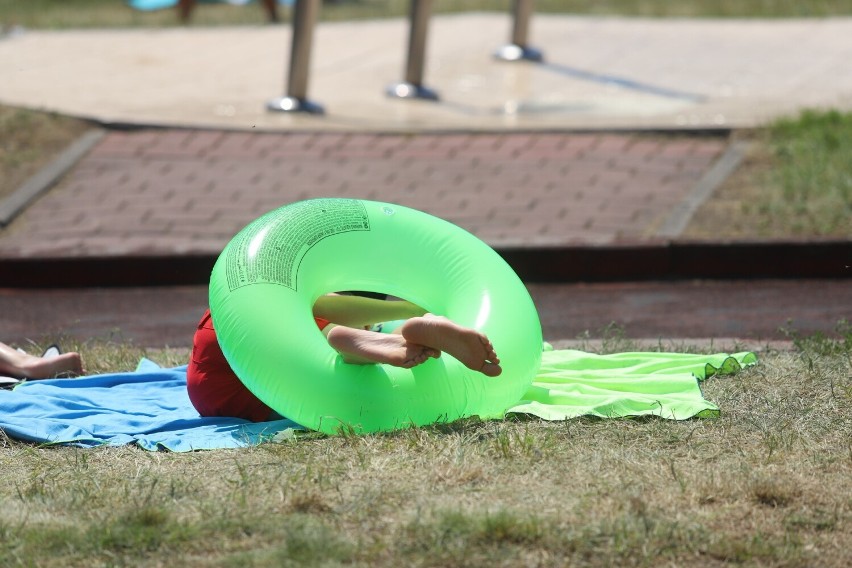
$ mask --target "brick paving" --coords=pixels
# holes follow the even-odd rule
[[[727,147],[723,136],[592,133],[484,133],[456,134],[258,133],[225,131],[156,130],[110,131],[48,194],[29,207],[0,238],[0,257],[104,256],[202,253],[215,255],[240,228],[264,212],[293,201],[322,196],[348,197],[392,202],[423,210],[458,224],[494,246],[604,244],[654,238],[656,229]]]
[[[616,323],[627,337],[662,343],[670,351],[682,348],[678,341],[688,344],[705,344],[711,340],[716,348],[723,350],[743,341],[755,348],[762,348],[761,342],[776,342],[789,339],[780,328],[794,329],[803,334],[818,332],[831,335],[842,317],[852,322],[852,287],[845,280],[751,280],[732,281],[629,282],[592,284],[533,284],[528,287],[540,314],[545,339],[563,346],[580,336],[601,337],[609,324]],[[66,345],[86,342],[92,339],[129,342],[140,347],[190,347],[193,330],[208,301],[206,285],[136,288],[26,290],[0,288],[0,326],[3,341],[26,346],[29,340],[45,343],[59,341]]]

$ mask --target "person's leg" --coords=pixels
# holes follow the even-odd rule
[[[82,360],[79,354],[75,352],[63,353],[51,358],[44,359],[17,351],[9,346],[0,342],[0,372],[15,377],[30,379],[41,379],[50,378],[66,373],[78,375],[83,373]]]
[[[268,21],[274,23],[280,22],[279,21],[277,2],[279,0],[263,0],[264,7],[267,14]]]
[[[469,368],[491,377],[495,377],[501,374],[500,361],[489,339],[483,334],[473,329],[461,326],[444,317],[428,314],[424,316],[411,318],[402,325],[398,332],[409,342],[426,346],[436,350],[450,354]]]
[[[190,20],[192,12],[194,8],[196,0],[179,0],[178,5],[178,13],[180,21],[184,24],[188,24]]]
[[[383,300],[359,296],[328,294],[317,299],[313,307],[313,315],[335,323],[339,325],[355,328],[364,328],[379,322],[406,319],[412,317],[424,315],[427,311],[408,301],[394,300]]]
[[[438,358],[442,351],[450,354],[469,368],[494,378],[502,373],[500,362],[491,343],[485,335],[475,330],[461,326],[444,317],[428,314],[409,319],[400,328],[389,334],[331,324],[322,330],[330,345],[341,354],[346,362],[358,364],[384,363],[405,368],[410,368],[425,362],[429,357]]]
[[[470,368],[493,378],[503,372],[492,344],[485,335],[475,330],[461,326],[444,317],[428,314],[420,307],[406,301],[386,301],[360,297],[344,296],[331,294],[319,298],[313,307],[314,315],[338,324],[323,331],[332,347],[342,354],[347,362],[364,363],[385,363],[408,368],[424,362],[428,357],[437,357],[444,350]],[[388,335],[359,329],[378,322],[397,319],[407,319],[403,325]],[[418,349],[427,348],[426,358],[418,356]]]
[[[330,324],[322,330],[331,347],[338,351],[347,363],[358,364],[365,364],[382,363],[404,368],[409,368],[419,365],[431,357],[438,357],[441,353],[431,348],[409,342],[398,333],[384,334],[362,329],[357,329],[335,324]]]

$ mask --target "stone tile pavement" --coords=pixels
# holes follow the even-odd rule
[[[831,336],[842,317],[852,322],[852,287],[844,280],[752,280],[744,281],[611,282],[607,283],[529,284],[529,290],[539,312],[545,339],[562,346],[577,345],[579,337],[601,338],[612,323],[620,327],[609,331],[676,351],[687,345],[711,345],[720,350],[739,348],[763,349],[768,343],[777,346],[789,338],[780,328],[792,329],[802,334],[819,332]],[[207,286],[196,285],[136,288],[34,289],[0,289],[0,337],[3,341],[26,346],[29,340],[44,343],[59,341],[66,345],[83,344],[90,340],[129,342],[140,347],[162,348],[166,347],[189,348],[193,330],[207,304]]]
[[[726,150],[727,140],[721,136],[594,133],[426,133],[414,135],[358,133],[258,133],[208,130],[154,130],[109,131],[52,190],[28,208],[0,238],[0,258],[218,253],[237,231],[262,213],[287,203],[307,198],[335,196],[387,201],[420,209],[456,223],[496,247],[608,243],[655,239],[661,226]]]

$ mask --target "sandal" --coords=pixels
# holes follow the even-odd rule
[[[52,344],[46,348],[44,352],[40,357],[44,359],[54,358],[62,353],[61,348],[56,344]]]

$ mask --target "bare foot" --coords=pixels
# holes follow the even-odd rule
[[[475,330],[461,326],[444,317],[427,314],[422,317],[411,318],[402,326],[400,331],[403,337],[410,342],[419,344],[446,352],[457,359],[470,369],[480,372],[490,377],[495,377],[501,374],[502,369],[499,365],[500,360],[497,356],[491,343],[485,335]]]
[[[345,362],[359,364],[382,363],[404,368],[410,368],[421,364],[431,357],[437,357],[441,354],[433,349],[420,345],[411,343],[400,335],[394,334],[385,334],[342,326],[336,326],[327,332],[327,339],[330,345],[343,356]]]
[[[36,357],[31,355],[22,355],[18,365],[22,377],[30,379],[42,379],[68,375],[75,376],[83,373],[82,364],[82,360],[79,354],[75,352],[70,352],[57,355],[55,357],[47,358]]]

